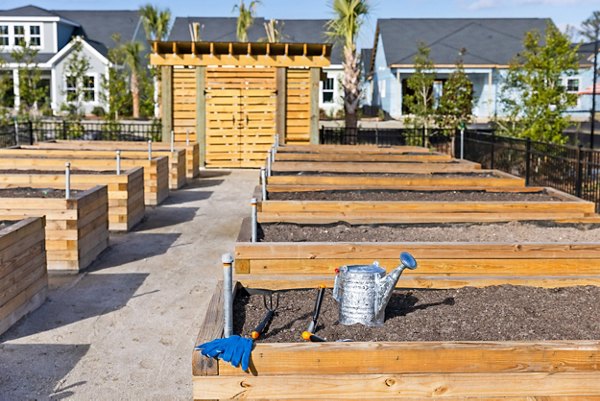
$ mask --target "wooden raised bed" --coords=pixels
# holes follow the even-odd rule
[[[492,188],[513,188],[525,186],[525,180],[521,178],[496,170],[478,170],[468,174],[437,175],[433,174],[417,174],[405,176],[369,176],[357,174],[337,175],[275,175],[268,178],[268,192],[293,192],[304,191],[337,190],[398,189],[429,190],[436,189],[457,190],[482,190]]]
[[[402,223],[484,222],[501,222],[525,220],[578,220],[593,219],[600,222],[595,213],[595,204],[551,188],[537,188],[537,192],[543,192],[560,200],[554,201],[464,201],[337,201],[281,200],[269,200],[258,203],[258,222],[265,223],[286,222],[304,224],[325,224],[339,222],[345,222],[353,224]],[[527,188],[526,193],[535,193],[534,188]]]
[[[278,161],[294,161],[317,162],[449,162],[453,159],[449,154],[433,153],[403,154],[368,154],[358,153],[354,154],[350,153],[343,153],[339,154],[331,153],[288,153],[285,152],[276,154],[275,159]]]
[[[94,141],[72,140],[57,140],[46,142],[40,142],[36,144],[36,148],[60,149],[62,148],[92,150],[128,150],[147,151],[148,147],[147,142],[125,141]],[[195,143],[186,144],[185,142],[175,142],[174,147],[177,150],[185,149],[186,169],[186,175],[189,180],[199,176],[199,144]],[[160,156],[167,156],[170,151],[170,145],[159,142],[152,142],[153,155],[157,150],[156,154]]]
[[[88,190],[75,194],[69,199],[27,198],[0,198],[0,220],[10,217],[46,217],[46,246],[48,266],[48,270],[71,272],[75,273],[87,267],[108,245],[109,236],[108,227],[108,191],[106,186],[96,186]]]
[[[277,154],[282,153],[310,153],[333,154],[373,154],[377,155],[386,154],[404,154],[421,153],[428,154],[433,152],[429,149],[424,147],[416,146],[379,147],[375,145],[285,145],[277,147]]]
[[[145,215],[144,194],[144,170],[140,166],[123,172],[119,175],[113,174],[77,174],[77,169],[71,173],[71,188],[75,190],[86,190],[98,185],[108,185],[108,198],[109,230],[114,231],[128,231],[141,221]],[[37,173],[33,174],[24,169],[20,173],[0,174],[0,187],[4,188],[19,187],[50,188],[65,189],[65,175],[52,173],[46,174]]]
[[[251,356],[249,373],[232,367],[228,363],[203,357],[199,351],[193,350],[192,364],[193,398],[197,400],[217,399],[304,400],[364,399],[405,400],[441,399],[455,401],[466,399],[495,401],[540,400],[555,401],[600,399],[600,341],[551,341],[529,342],[505,341],[473,341],[467,342],[433,341],[429,342],[397,342],[255,343]],[[223,288],[220,282],[211,300],[196,341],[196,345],[221,337],[223,333]],[[298,288],[297,281],[283,280],[277,284],[278,289]],[[466,280],[461,286],[476,284]],[[495,280],[499,283],[508,284],[502,280]],[[580,282],[589,282],[583,277]],[[331,277],[327,283],[331,287]]]
[[[104,159],[110,161],[116,161],[116,151],[108,150],[83,150],[61,149],[39,149],[28,147],[23,147],[19,149],[0,149],[0,156],[19,157],[59,158],[72,157],[82,159]],[[159,151],[153,153],[155,157],[167,157],[169,165],[169,188],[175,190],[184,186],[187,182],[186,175],[186,169],[185,150],[176,150],[175,153]],[[141,160],[148,161],[148,152],[137,151],[121,150],[122,166],[125,159],[130,161]]]
[[[30,217],[0,229],[0,335],[25,315],[38,308],[46,298],[48,282],[46,264],[45,236],[44,235],[45,221],[43,217]]]
[[[356,173],[412,174],[453,173],[468,173],[480,171],[482,165],[468,161],[436,162],[408,162],[404,163],[398,162],[394,163],[388,162],[314,162],[292,161],[279,161],[276,156],[276,160],[272,167],[272,172],[277,173],[302,172],[337,173],[351,174]]]
[[[139,167],[143,167],[144,171],[144,200],[146,205],[155,206],[163,202],[169,196],[169,166],[167,157],[158,157],[151,160],[131,159],[121,159],[121,166],[123,171]],[[64,170],[66,162],[70,162],[72,171],[81,170],[107,171],[116,169],[116,160],[71,158],[38,158],[16,157],[0,157],[0,170],[9,169],[29,170],[33,169],[40,170],[48,170],[57,171]]]

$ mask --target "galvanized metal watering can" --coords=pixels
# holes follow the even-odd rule
[[[402,273],[406,268],[413,270],[417,268],[417,263],[411,254],[404,252],[400,255],[400,265],[387,275],[385,270],[376,261],[371,265],[358,265],[344,266],[338,269],[335,279],[333,293],[333,298],[339,303],[339,323],[346,325],[350,325],[358,323],[371,327],[382,326],[384,322],[385,310],[394,289]]]

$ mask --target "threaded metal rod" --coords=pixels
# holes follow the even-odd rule
[[[251,242],[255,243],[256,241],[257,243],[257,233],[258,229],[257,224],[257,200],[256,198],[252,198],[251,203],[251,209],[252,207],[251,216],[251,223],[252,227]]]
[[[71,185],[70,181],[71,173],[70,169],[71,165],[70,162],[66,162],[65,165],[65,199],[69,199],[71,194],[70,193]]]
[[[152,140],[148,140],[148,160],[151,160],[152,158]]]
[[[116,152],[116,174],[119,175],[121,174],[121,152],[122,151],[118,150]]]
[[[267,200],[267,182],[266,171],[264,167],[261,167],[261,182],[262,196],[262,200],[265,201]]]

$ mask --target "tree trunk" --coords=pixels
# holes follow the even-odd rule
[[[358,58],[354,49],[345,46],[344,51],[344,60],[343,64],[344,72],[343,84],[344,90],[344,97],[345,123],[346,131],[355,136],[358,120],[357,111],[360,98],[360,69],[358,63]]]
[[[139,94],[138,79],[137,72],[133,71],[132,70],[131,78],[131,82],[132,104],[132,110],[134,120],[139,118]]]

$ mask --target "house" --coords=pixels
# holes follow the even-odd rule
[[[595,42],[585,43],[580,45],[578,51],[580,55],[580,68],[577,74],[571,77],[565,79],[565,84],[569,89],[578,92],[578,101],[576,106],[570,110],[571,117],[575,120],[584,121],[588,121],[590,117],[590,112],[592,108],[593,85],[594,83],[593,72]],[[600,109],[600,77],[597,76],[596,89],[596,110]],[[600,66],[600,54],[598,57],[599,68]]]
[[[367,93],[371,94],[365,101],[367,105],[377,107],[393,118],[399,119],[408,114],[406,105],[403,101],[403,95],[408,92],[407,79],[415,72],[414,59],[420,43],[430,48],[435,70],[434,97],[439,97],[443,90],[443,83],[455,69],[455,63],[460,57],[463,61],[465,71],[473,85],[473,115],[480,121],[486,121],[497,115],[502,115],[502,108],[499,99],[500,87],[507,72],[511,61],[523,48],[523,38],[528,31],[537,30],[544,36],[547,24],[552,23],[551,19],[529,18],[507,18],[485,19],[454,18],[432,19],[406,19],[378,19],[368,75]],[[580,88],[579,76],[565,77],[564,82],[571,92],[578,93]]]
[[[199,40],[211,42],[237,42],[236,28],[237,24],[237,18],[231,17],[176,17],[168,41],[191,41],[194,34],[194,24],[198,25]],[[332,116],[343,110],[343,89],[341,83],[343,73],[342,60],[342,53],[340,46],[334,45],[331,57],[331,65],[323,68],[323,75],[319,89],[319,108],[325,113]],[[281,20],[277,19],[277,25],[281,34],[280,41],[291,43],[330,43],[333,41],[326,34],[326,25],[328,20],[287,19]],[[264,25],[268,20],[257,16],[248,31],[248,41],[253,42],[262,42],[268,40]]]
[[[74,91],[74,83],[65,72],[75,41],[82,41],[82,54],[88,59],[90,67],[86,73],[86,79],[81,83],[83,90],[82,109],[87,114],[91,113],[95,107],[105,107],[102,93],[102,81],[108,74],[108,69],[111,64],[108,58],[108,50],[115,45],[112,34],[119,34],[122,41],[139,41],[146,44],[146,38],[139,11],[121,10],[116,11],[104,10],[100,11],[48,10],[30,5],[13,9],[0,11],[0,56],[5,62],[0,68],[5,74],[10,73],[13,77],[14,106],[18,109],[20,102],[18,71],[18,64],[10,54],[14,49],[25,43],[38,50],[35,60],[42,75],[42,85],[46,92],[46,104],[55,114],[60,112],[62,105],[66,103],[68,94]]]

